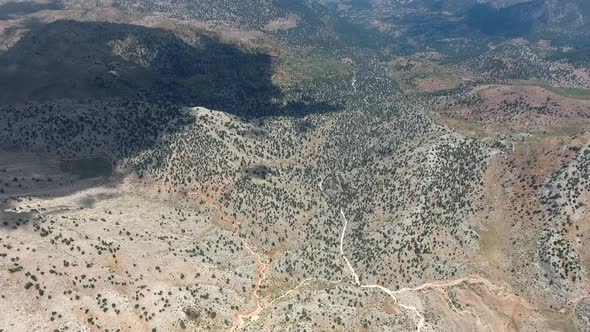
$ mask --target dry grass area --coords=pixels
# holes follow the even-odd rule
[[[479,251],[472,261],[474,268],[487,276],[493,282],[510,284],[516,293],[527,299],[529,307],[516,316],[512,315],[512,328],[525,330],[533,326],[539,330],[582,331],[588,327],[576,312],[587,312],[582,304],[589,295],[586,272],[590,267],[585,245],[590,237],[589,228],[590,220],[587,165],[590,122],[590,105],[587,100],[566,95],[537,86],[525,85],[485,85],[470,90],[457,97],[441,97],[434,103],[436,111],[432,115],[433,119],[466,135],[480,139],[494,149],[482,180],[484,194],[482,208],[478,214]]]
[[[434,55],[427,54],[424,58],[419,56],[403,57],[398,57],[391,61],[387,65],[387,72],[389,77],[401,84],[402,88],[407,93],[421,93],[434,92],[448,90],[455,88],[461,83],[461,78],[446,67],[438,64],[428,58]]]
[[[572,312],[578,305],[578,301],[590,295],[586,290],[587,281],[583,280],[577,283],[568,283],[566,287],[554,286],[559,282],[546,280],[552,277],[542,261],[546,249],[541,246],[540,241],[548,226],[547,216],[542,212],[545,208],[539,189],[547,179],[571,161],[575,155],[570,148],[564,151],[563,146],[578,147],[586,145],[588,137],[581,139],[552,138],[534,139],[515,144],[512,152],[496,154],[492,159],[484,180],[486,191],[486,208],[482,210],[480,230],[480,252],[473,264],[493,281],[510,283],[518,294],[529,300],[529,306],[515,307],[510,315],[513,329],[519,330],[534,327],[540,330],[582,331],[587,327],[577,322]],[[585,216],[576,220],[575,231],[568,231],[568,237],[580,258],[587,256],[582,246],[590,234],[587,229],[590,219],[586,208]],[[583,269],[587,270],[590,265],[581,258]]]
[[[545,133],[553,133],[557,135],[581,132],[590,125],[590,101],[561,95],[539,86],[511,85],[484,85],[472,89],[458,96],[442,97],[437,100],[434,107],[435,117],[446,124],[463,132],[482,133],[493,136],[499,134],[540,132]]]

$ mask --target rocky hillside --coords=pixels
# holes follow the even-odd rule
[[[587,331],[589,311],[590,165],[590,72],[582,36],[576,43],[552,38],[561,34],[564,24],[586,24],[570,18],[586,6],[573,0],[558,9],[551,2],[483,1],[91,1],[73,0],[60,2],[18,3],[0,1],[0,78],[5,93],[0,95],[0,301],[7,312],[0,314],[0,330],[115,331],[286,331]],[[501,18],[502,26],[491,26],[490,18]],[[536,34],[554,32],[541,41]]]

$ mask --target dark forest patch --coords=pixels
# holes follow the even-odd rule
[[[244,173],[251,178],[264,179],[266,179],[273,173],[272,170],[269,166],[263,165],[255,165],[245,168]]]
[[[112,163],[108,158],[102,157],[94,157],[92,158],[87,158],[72,160],[65,160],[60,163],[60,168],[62,171],[80,176],[81,179],[99,177],[104,177],[112,175],[113,168]]]

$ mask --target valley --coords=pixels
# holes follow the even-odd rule
[[[558,11],[554,1],[346,1],[150,1],[118,0],[0,1],[0,79],[3,83],[0,105],[0,302],[6,310],[0,317],[0,331],[587,331],[590,327],[590,252],[590,139],[589,62],[585,55],[585,21],[569,21],[562,18],[590,15],[586,6],[574,0]],[[508,31],[489,27],[490,21],[472,21],[481,11],[506,18]],[[581,32],[571,40],[561,34],[574,25]]]

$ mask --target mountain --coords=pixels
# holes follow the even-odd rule
[[[11,331],[393,331],[586,331],[590,329],[590,254],[587,249],[590,236],[590,63],[586,24],[588,7],[583,1],[367,0],[249,0],[157,1],[114,0],[0,1],[0,173],[0,302],[6,310],[0,316],[0,330]]]
[[[328,1],[327,3],[343,14],[357,19],[361,18],[369,24],[376,24],[382,27],[390,26],[407,33],[413,37],[417,34],[442,38],[472,37],[486,41],[495,40],[499,38],[512,38],[521,37],[529,39],[547,39],[556,43],[567,44],[587,43],[590,7],[586,1],[578,0],[557,1],[553,0],[529,0],[503,1],[469,0],[391,1],[367,1]]]

